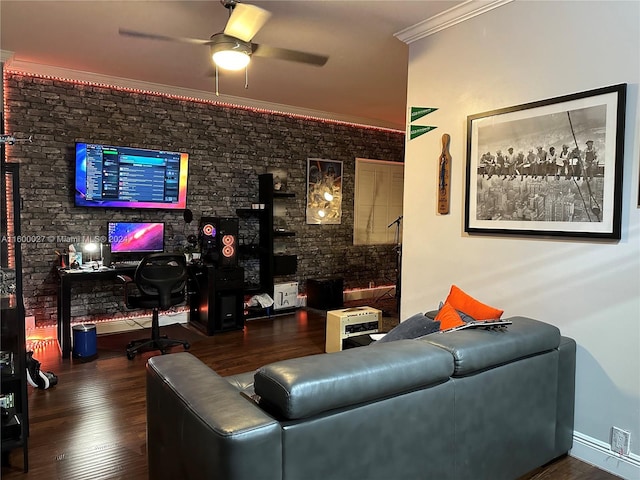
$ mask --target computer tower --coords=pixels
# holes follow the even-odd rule
[[[201,251],[201,258],[205,264],[223,267],[233,267],[237,266],[238,260],[238,238],[239,222],[237,217],[203,217],[200,219],[199,232],[199,240]]]

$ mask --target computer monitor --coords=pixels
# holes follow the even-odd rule
[[[184,153],[97,144],[76,143],[75,195],[75,205],[85,207],[149,208],[158,209],[185,209],[188,174],[188,154]]]
[[[164,252],[164,223],[160,222],[109,222],[108,227],[108,239],[111,244],[111,252],[116,254],[121,253],[143,253]]]

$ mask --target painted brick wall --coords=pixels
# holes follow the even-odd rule
[[[278,277],[277,281],[298,281],[303,291],[306,278],[343,277],[346,288],[362,287],[373,281],[378,284],[394,282],[396,257],[392,246],[356,247],[352,244],[355,157],[402,162],[404,154],[404,133],[315,120],[189,100],[5,72],[6,127],[8,132],[21,136],[33,135],[33,142],[7,147],[7,161],[21,163],[22,232],[27,241],[23,244],[24,296],[27,315],[35,315],[37,325],[56,323],[56,250],[63,251],[73,239],[105,235],[107,222],[121,220],[162,221],[166,223],[166,250],[172,251],[183,245],[188,234],[196,233],[200,216],[235,216],[235,208],[248,208],[258,195],[258,176],[269,166],[289,169],[288,189],[296,193],[296,198],[285,200],[282,209],[288,227],[298,235],[284,241],[284,249],[298,255],[298,272],[295,276]],[[194,212],[194,222],[185,225],[181,211],[117,210],[78,208],[73,205],[74,148],[78,141],[188,152],[190,156],[188,192],[188,207]],[[342,225],[305,225],[305,190],[307,158],[321,158],[344,161]],[[73,286],[72,320],[108,318],[125,312],[120,285],[107,283]],[[251,236],[251,224],[241,228],[241,236]]]

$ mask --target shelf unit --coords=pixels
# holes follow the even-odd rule
[[[8,238],[0,244],[0,257],[3,276],[1,298],[1,314],[0,318],[1,336],[0,340],[2,361],[1,374],[1,395],[2,399],[1,440],[2,460],[3,464],[8,463],[10,452],[17,448],[23,448],[23,471],[28,472],[28,446],[29,424],[26,369],[25,317],[22,290],[21,245],[14,240],[20,236],[19,165],[4,163],[4,152],[2,152],[2,197],[1,201],[2,219],[2,233]]]
[[[273,190],[273,174],[260,174],[259,179],[259,203],[265,207],[261,209],[238,208],[235,213],[241,218],[247,218],[254,217],[258,219],[258,243],[250,245],[241,245],[239,251],[244,258],[253,257],[258,259],[259,265],[259,286],[245,285],[245,293],[253,294],[260,293],[268,293],[273,299],[274,291],[274,277],[295,274],[297,269],[297,255],[287,254],[274,254],[274,243],[279,239],[296,236],[294,231],[282,230],[274,228],[274,202],[289,199],[295,198],[295,194],[291,192],[281,192]],[[248,317],[264,316],[262,309],[256,309],[249,313]],[[276,313],[284,313],[283,309]]]

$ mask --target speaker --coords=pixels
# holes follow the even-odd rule
[[[239,223],[238,218],[232,217],[227,218],[215,217],[202,217],[200,221],[199,234],[199,238],[203,261],[208,264],[213,264],[222,267],[233,267],[237,266],[238,260],[238,237]]]
[[[111,252],[111,244],[109,243],[103,243],[101,246],[101,254],[102,258],[103,266],[107,267],[111,266],[112,261]]]
[[[343,278],[328,278],[326,279],[307,279],[306,285],[307,301],[307,307],[317,309],[326,310],[341,309],[343,306]]]

